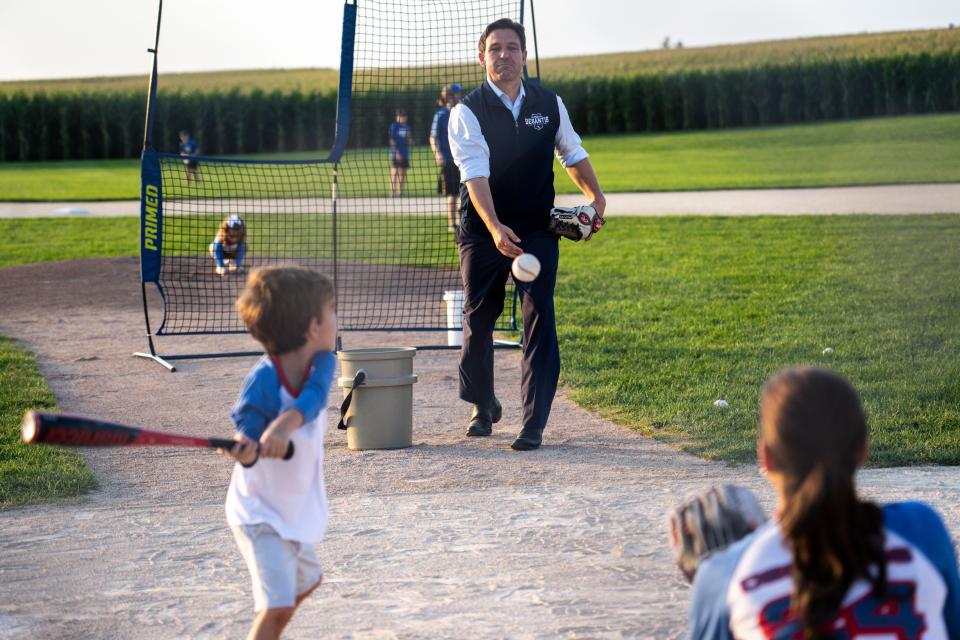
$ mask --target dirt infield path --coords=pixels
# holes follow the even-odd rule
[[[615,193],[607,194],[609,215],[661,216],[666,215],[763,215],[846,214],[960,213],[960,183],[892,185],[793,189],[757,189],[667,192]],[[76,216],[139,216],[140,201],[109,201],[105,202],[38,202],[34,203],[0,202],[0,218]],[[433,210],[443,211],[443,203],[437,198],[406,198],[391,204],[391,211],[402,212],[404,204],[410,214]],[[580,195],[559,195],[557,199],[557,206],[574,206],[583,203]],[[363,202],[349,201],[349,209],[364,210]],[[372,200],[368,210],[379,210],[383,200]]]
[[[491,439],[466,439],[461,436],[468,408],[456,399],[456,353],[420,351],[415,358],[415,447],[399,451],[351,453],[331,423],[326,460],[331,506],[330,530],[320,550],[326,566],[326,583],[295,617],[288,638],[634,637],[682,636],[688,589],[671,564],[663,530],[664,513],[687,493],[717,481],[737,481],[753,488],[769,509],[773,496],[753,467],[707,463],[618,427],[558,397],[543,450],[519,455],[507,449],[518,419],[519,360],[516,353],[497,353],[498,381],[506,415]],[[207,451],[134,449],[85,452],[101,487],[76,504],[26,507],[0,513],[0,638],[235,638],[244,635],[253,609],[246,574],[224,521],[223,504],[230,464]],[[0,334],[16,337],[35,352],[63,410],[198,434],[229,435],[228,412],[252,358],[183,361],[175,375],[129,354],[145,346],[135,259],[116,259],[0,269]],[[916,498],[930,501],[944,514],[955,536],[960,530],[960,470],[952,467],[870,470],[860,476],[865,492],[882,500]],[[244,338],[208,338],[193,344],[183,338],[170,348],[180,352],[253,346]],[[408,344],[409,335],[347,335],[347,347]],[[339,403],[339,389],[333,390],[330,407]]]

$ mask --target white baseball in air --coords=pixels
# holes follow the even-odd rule
[[[720,409],[726,408],[728,407],[728,403],[726,400],[722,399],[718,399],[713,403],[715,407],[722,408]]]
[[[537,278],[540,272],[541,266],[539,261],[534,255],[527,253],[523,253],[514,259],[511,270],[515,280],[522,282],[530,282]]]

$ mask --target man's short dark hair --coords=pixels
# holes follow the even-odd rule
[[[485,45],[487,37],[494,31],[498,30],[507,29],[513,30],[519,37],[522,51],[526,51],[525,31],[523,25],[508,18],[502,18],[490,24],[486,27],[479,40],[479,52],[486,53]]]

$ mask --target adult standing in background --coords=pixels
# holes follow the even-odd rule
[[[493,330],[504,306],[505,286],[513,258],[525,252],[535,255],[541,263],[540,275],[530,283],[516,282],[523,314],[522,427],[511,448],[521,451],[539,448],[556,391],[560,368],[553,299],[558,263],[558,238],[547,231],[550,211],[554,204],[554,152],[571,178],[602,217],[606,202],[593,168],[559,96],[537,85],[523,82],[522,74],[527,58],[524,26],[505,18],[488,25],[479,39],[479,58],[487,79],[451,111],[449,130],[451,150],[463,182],[460,191],[462,217],[458,237],[464,292],[464,340],[459,369],[459,395],[473,406],[467,436],[488,436],[501,416],[501,406],[494,393]]]
[[[448,126],[451,110],[460,102],[462,94],[460,84],[452,84],[442,88],[438,103],[439,109],[435,114],[431,125],[430,142],[439,169],[438,180],[438,193],[446,197],[447,202],[448,232],[456,232],[459,225],[458,208],[458,199],[460,187],[460,176],[452,155],[448,135]]]
[[[188,184],[191,180],[200,182],[199,163],[196,158],[199,154],[199,143],[186,129],[179,132],[179,155],[184,157],[184,162],[186,173],[186,177]]]
[[[395,120],[391,125],[388,132],[391,163],[391,197],[398,197],[402,195],[406,180],[406,175],[409,164],[410,148],[412,144],[412,136],[406,111],[402,109],[396,109]]]

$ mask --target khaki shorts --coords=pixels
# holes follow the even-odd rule
[[[231,526],[235,539],[250,572],[256,612],[267,609],[295,606],[296,597],[315,587],[322,577],[322,568],[318,557],[312,545],[282,539],[270,525],[262,524]]]

